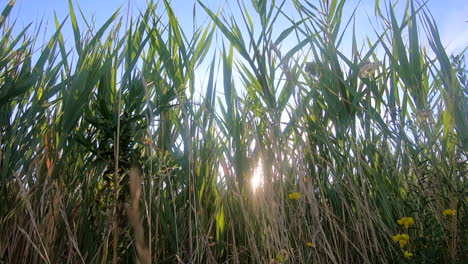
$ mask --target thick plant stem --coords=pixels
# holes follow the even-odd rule
[[[119,174],[118,169],[119,143],[118,145],[119,140],[120,120],[120,118],[118,122],[117,130],[115,149],[115,165],[114,186],[114,194],[115,204],[114,209],[113,230],[113,264],[117,264],[118,260],[118,235],[118,192]]]
[[[119,183],[119,153],[120,131],[120,111],[121,95],[119,92],[119,97],[117,111],[117,134],[113,137],[115,138],[114,143],[114,162],[115,166],[114,179],[114,194],[115,204],[114,208],[113,231],[113,264],[117,264],[118,260],[118,241],[119,237],[118,224],[118,208],[119,204],[118,203],[119,191],[118,187]]]
[[[130,223],[134,229],[135,235],[137,254],[140,263],[145,264],[151,264],[151,256],[149,250],[145,245],[144,230],[141,220],[140,216],[139,207],[142,189],[141,184],[141,177],[139,168],[134,167],[129,171],[130,181],[131,207],[127,207],[127,213]]]

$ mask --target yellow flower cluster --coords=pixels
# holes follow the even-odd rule
[[[446,209],[441,213],[445,216],[452,216],[456,215],[457,211],[454,209]]]
[[[405,228],[409,228],[410,225],[414,225],[415,223],[414,219],[411,217],[404,217],[398,220],[397,221],[398,224],[401,225],[405,226]]]
[[[289,199],[294,200],[299,200],[301,198],[301,194],[297,192],[292,192],[294,193],[291,193],[288,195]]]
[[[285,257],[284,256],[283,254],[279,253],[276,255],[276,260],[281,263],[284,262]]]
[[[285,250],[283,249],[279,251],[276,255],[276,263],[283,263],[287,261],[289,257],[288,254],[289,253]]]
[[[404,248],[407,244],[410,238],[409,235],[405,234],[398,234],[394,236],[393,235],[393,240],[398,243],[399,243],[400,247],[400,248]]]
[[[315,248],[317,246],[315,244],[311,242],[307,242],[306,245],[306,246],[311,248]]]
[[[407,251],[405,251],[404,254],[405,258],[410,259],[413,255],[414,254]]]

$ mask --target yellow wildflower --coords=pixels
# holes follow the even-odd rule
[[[458,212],[454,209],[446,209],[443,211],[443,215],[446,216],[452,216],[456,215],[456,212]]]
[[[316,247],[314,243],[310,242],[307,242],[306,245],[308,247],[315,248]]]
[[[282,263],[288,260],[288,252],[284,249],[280,250],[276,255],[276,260],[278,263]]]
[[[284,255],[280,253],[279,252],[276,256],[276,260],[281,263],[284,262]]]
[[[407,251],[405,251],[404,254],[405,258],[406,258],[410,259],[413,255],[414,254]]]
[[[291,193],[288,195],[289,199],[294,200],[299,200],[301,198],[301,194],[297,192],[292,192],[294,193]]]
[[[408,240],[400,239],[399,242],[400,248],[404,248],[408,242]]]
[[[392,237],[392,238],[395,242],[399,244],[400,247],[403,248],[408,244],[410,238],[409,235],[405,234],[398,234]]]
[[[400,225],[402,225],[406,228],[410,228],[408,227],[415,224],[415,223],[414,219],[411,217],[404,217],[402,218],[398,220],[397,219],[397,223]]]

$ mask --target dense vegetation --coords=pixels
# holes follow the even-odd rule
[[[354,8],[342,0],[278,2],[255,0],[250,3],[237,2],[221,13],[196,3],[208,18],[189,35],[181,28],[170,2],[150,3],[139,15],[127,17],[118,11],[97,29],[86,16],[79,17],[70,0],[70,16],[64,21],[56,20],[56,32],[44,44],[39,41],[41,27],[34,25],[18,31],[9,15],[15,0],[5,7],[0,18],[0,263],[291,263],[466,263],[468,259],[468,78],[463,54],[447,54],[429,10],[413,1],[398,4],[406,11],[400,18],[395,15],[395,6],[377,1],[369,39],[361,47],[356,38],[353,13],[349,19],[343,17],[343,8]],[[281,11],[284,4],[295,4],[294,17]],[[70,21],[73,34],[66,40],[61,32]]]

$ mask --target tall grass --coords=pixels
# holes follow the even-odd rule
[[[356,9],[348,20],[343,17],[343,9],[352,7],[343,0],[293,1],[295,15],[283,13],[286,2],[255,0],[250,3],[237,0],[232,10],[214,11],[198,1],[198,6],[209,19],[188,36],[179,23],[176,12],[168,1],[150,2],[145,9],[125,23],[119,10],[94,31],[86,17],[78,17],[70,0],[70,16],[64,21],[56,20],[56,31],[46,43],[38,43],[39,28],[32,32],[32,24],[16,33],[14,20],[9,17],[14,4],[13,0],[3,10],[0,20],[0,263],[405,263],[464,263],[468,261],[468,184],[468,83],[464,54],[448,54],[441,41],[435,21],[425,6],[408,0],[403,16],[397,19],[394,5],[376,1],[373,29],[366,44],[359,49],[354,20]],[[61,31],[70,21],[74,39],[66,41]],[[410,235],[407,243],[399,241],[396,234]],[[414,224],[403,225],[402,217],[412,217]],[[254,189],[251,182],[261,174],[260,184]],[[204,64],[208,68],[206,80],[201,82]],[[428,43],[429,50],[420,43]]]

